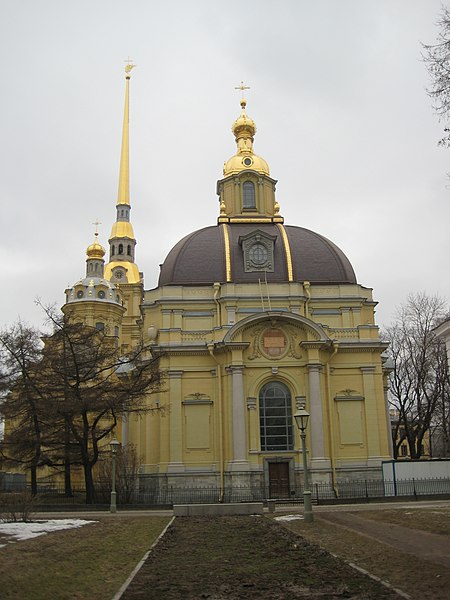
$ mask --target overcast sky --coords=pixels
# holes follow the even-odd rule
[[[130,153],[132,221],[138,243],[136,262],[145,276],[145,289],[156,287],[159,267],[172,246],[190,231],[216,223],[218,209],[215,182],[222,177],[223,162],[236,152],[230,126],[239,113],[239,93],[233,89],[243,79],[249,86],[247,112],[258,124],[254,150],[268,161],[285,223],[306,227],[333,240],[348,255],[361,285],[373,288],[379,325],[387,324],[410,292],[423,290],[450,298],[449,255],[450,180],[448,176],[450,152],[437,146],[444,124],[438,122],[425,91],[429,79],[421,57],[421,42],[434,43],[441,0],[229,0],[225,3],[214,0],[95,0],[0,0],[0,56],[3,82],[0,97],[0,188],[2,209],[0,327],[21,319],[37,326],[42,320],[34,298],[63,305],[65,288],[85,274],[85,248],[93,241],[94,221],[100,219],[100,240],[105,247],[115,215],[124,95],[124,61],[129,55],[137,65],[131,78]]]

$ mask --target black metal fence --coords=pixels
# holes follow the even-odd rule
[[[291,505],[303,503],[303,487],[292,488],[281,494],[271,494],[269,488],[263,487],[234,486],[221,489],[217,487],[161,486],[156,479],[154,482],[146,482],[147,486],[143,489],[117,491],[117,502],[118,506],[143,507],[152,507],[159,506],[170,507],[175,504],[220,503],[266,501],[273,498],[280,505]],[[391,481],[375,480],[341,481],[334,487],[328,483],[314,483],[311,488],[313,503],[318,504],[326,504],[340,502],[367,501],[403,497],[412,497],[416,499],[423,497],[435,497],[450,496],[450,477],[439,479],[415,479]],[[67,495],[62,487],[47,483],[38,485],[38,505],[81,505],[85,503],[85,493],[83,489],[73,488],[71,496]],[[110,505],[110,488],[106,481],[96,485],[96,505]],[[10,489],[4,486],[4,492],[18,492],[17,487]]]

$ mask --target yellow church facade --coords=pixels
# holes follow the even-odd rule
[[[136,240],[131,222],[128,155],[128,109],[131,64],[126,69],[126,97],[117,212],[109,240],[109,260],[104,264],[105,251],[96,240],[88,249],[86,277],[66,291],[64,310],[116,336],[118,344],[126,350],[143,341],[153,356],[159,356],[165,379],[162,393],[149,397],[149,406],[160,409],[124,420],[116,435],[123,444],[134,443],[141,458],[140,489],[161,490],[169,487],[265,488],[271,496],[289,492],[303,481],[301,442],[293,417],[298,408],[305,408],[310,414],[307,436],[308,464],[313,482],[327,482],[337,487],[340,480],[381,478],[381,462],[391,458],[389,421],[383,355],[385,348],[374,320],[372,290],[359,284],[349,261],[335,243],[305,228],[286,225],[276,198],[276,181],[271,178],[268,163],[254,152],[255,122],[247,115],[246,100],[241,100],[241,112],[232,127],[237,152],[225,163],[221,179],[217,182],[218,222],[190,234],[178,242],[163,261],[157,288],[146,291],[135,257]]]

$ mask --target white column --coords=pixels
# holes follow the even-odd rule
[[[325,457],[324,434],[324,425],[323,410],[321,390],[321,383],[320,379],[322,370],[322,366],[318,364],[307,364],[309,385],[309,401],[310,423],[309,427],[310,433],[310,445],[311,469],[330,468],[330,461]]]
[[[246,430],[246,417],[244,393],[244,389],[243,366],[231,366],[230,369],[232,377],[232,403],[233,445],[233,458],[231,468],[235,470],[240,470],[244,469],[248,466],[247,455]]]

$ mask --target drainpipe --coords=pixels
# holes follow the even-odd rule
[[[333,340],[333,351],[326,363],[327,394],[328,412],[328,422],[330,445],[330,460],[332,471],[332,486],[337,498],[339,496],[339,492],[336,481],[336,471],[334,451],[334,446],[335,442],[334,437],[334,429],[332,425],[332,408],[330,372],[330,363],[332,359],[338,351],[339,345],[339,341]]]
[[[304,310],[305,314],[304,316],[309,319],[309,310],[308,305],[311,299],[310,282],[308,281],[304,281],[303,284],[304,291],[307,297],[305,304]]]
[[[220,283],[214,283],[213,286],[213,290],[214,294],[213,295],[214,301],[216,304],[217,309],[216,312],[216,326],[219,327],[221,326],[221,306],[218,297],[221,287]]]
[[[220,478],[220,483],[219,502],[223,502],[224,494],[224,469],[223,446],[223,428],[222,405],[222,377],[221,366],[214,354],[214,343],[211,342],[207,344],[208,351],[217,365],[216,374],[217,372],[218,394],[218,402],[219,424],[219,456]]]

